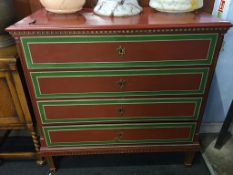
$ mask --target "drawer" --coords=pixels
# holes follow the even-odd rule
[[[185,121],[196,120],[199,116],[202,98],[152,98],[154,99],[148,98],[150,99],[122,99],[88,100],[61,100],[41,101],[37,102],[41,117],[42,124],[67,123],[101,122],[113,122],[117,121],[121,122],[150,121]]]
[[[158,69],[120,70],[79,71],[66,71],[36,72],[32,72],[31,75],[35,92],[37,98],[61,98],[90,97],[97,97],[116,96],[120,97],[125,96],[140,96],[163,95],[173,95],[196,94],[202,94],[204,93],[208,75],[208,68],[192,68],[188,69]]]
[[[21,37],[21,41],[27,65],[29,69],[44,68],[89,68],[112,67],[135,67],[168,66],[202,65],[210,65],[212,61],[215,50],[218,34],[214,33],[205,34],[180,34],[158,35],[114,35],[106,36],[108,35],[100,36],[42,36],[38,37],[34,36],[26,37]]]
[[[196,123],[156,123],[158,124],[150,123],[141,123],[139,124],[116,124],[94,125],[81,125],[63,126],[43,127],[44,134],[46,142],[48,147],[69,146],[74,146],[109,145],[115,145],[146,144],[169,143],[192,142],[195,133]]]

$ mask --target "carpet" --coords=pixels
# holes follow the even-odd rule
[[[56,157],[55,160],[58,169],[55,175],[208,175],[210,174],[200,153],[197,153],[192,167],[184,167],[183,162],[184,153],[144,153],[142,154],[124,154],[102,155],[88,155],[76,156]],[[42,167],[37,166],[33,159],[4,159],[0,165],[0,175],[44,175],[48,174],[48,169],[46,165]],[[12,150],[13,147],[19,150],[32,150],[32,145],[30,140],[24,138],[20,138],[20,142],[15,140],[11,138],[1,147],[1,151]]]

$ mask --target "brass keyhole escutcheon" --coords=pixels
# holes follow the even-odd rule
[[[122,117],[124,115],[125,111],[122,106],[121,107],[117,109],[117,111]]]
[[[117,141],[119,141],[123,139],[124,132],[122,131],[121,131],[117,132],[116,142]]]
[[[123,90],[125,86],[126,82],[126,81],[121,79],[121,81],[120,79],[117,83],[120,89]]]
[[[117,48],[118,55],[121,57],[123,57],[126,53],[126,49],[124,47],[120,46]]]

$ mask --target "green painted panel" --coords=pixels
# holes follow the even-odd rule
[[[46,142],[49,147],[72,146],[82,146],[101,145],[117,145],[144,144],[148,144],[169,143],[173,143],[192,142],[193,140],[196,128],[196,123],[155,123],[142,123],[140,124],[116,124],[94,125],[81,125],[65,126],[61,126],[45,127],[43,128],[45,139]],[[50,132],[59,131],[81,130],[104,130],[107,132],[108,129],[149,129],[151,128],[190,128],[190,132],[188,137],[186,138],[164,139],[156,139],[134,140],[117,140],[101,141],[79,142],[66,142],[52,143],[51,139],[50,138]]]
[[[42,69],[65,68],[102,68],[125,67],[150,67],[155,66],[153,67],[164,66],[177,66],[200,65],[210,65],[212,62],[215,50],[218,37],[218,33],[208,33],[204,34],[178,34],[156,35],[112,35],[106,36],[108,35],[90,36],[39,36],[21,37],[21,42],[25,57],[27,66],[30,69]],[[145,41],[143,42],[150,41],[165,41],[167,40],[173,41],[180,40],[210,40],[210,45],[208,54],[207,58],[204,58],[200,60],[187,58],[188,59],[183,61],[181,60],[177,60],[155,61],[143,61],[121,62],[86,62],[78,63],[80,62],[64,63],[33,63],[30,51],[29,44],[64,43],[81,43],[86,42],[90,43],[117,42],[140,42]]]
[[[208,77],[208,68],[178,68],[176,69],[151,69],[129,70],[111,70],[103,71],[105,70],[97,71],[62,71],[40,72],[31,72],[31,76],[34,88],[35,93],[37,98],[68,98],[91,97],[113,97],[136,96],[140,96],[175,95],[198,94],[202,94],[204,93]],[[201,74],[202,78],[200,84],[199,89],[195,90],[173,90],[151,91],[138,91],[128,92],[104,92],[82,93],[70,93],[50,94],[42,94],[38,82],[38,78],[47,77],[45,78],[62,77],[90,77],[113,76],[124,76],[157,75],[166,75],[169,74]]]
[[[42,124],[68,123],[73,123],[94,122],[111,122],[122,121],[127,122],[148,121],[190,121],[197,120],[199,116],[202,99],[203,98],[197,97],[193,97],[191,98],[159,98],[135,99],[137,98],[131,99],[122,99],[88,100],[61,100],[43,101],[39,101],[37,102],[39,111],[40,113]],[[156,103],[175,103],[173,104],[182,103],[191,103],[195,105],[195,107],[194,112],[192,116],[170,116],[166,117],[156,116],[133,117],[131,117],[123,116],[125,117],[104,118],[75,118],[77,119],[67,117],[64,119],[48,119],[46,116],[44,108],[46,106],[58,106],[91,105],[102,105],[123,104],[154,104]]]

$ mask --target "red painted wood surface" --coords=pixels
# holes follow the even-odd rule
[[[122,140],[135,140],[156,139],[171,139],[184,138],[188,138],[190,134],[190,128],[188,127],[180,127],[174,128],[170,127],[172,128],[162,128],[140,129],[116,129],[88,130],[79,130],[59,131],[55,131],[49,132],[50,134],[51,143],[68,142],[78,142],[99,141],[113,141],[117,139],[118,139],[120,133],[121,135]]]
[[[63,15],[55,14],[47,12],[43,9],[38,11],[32,15],[26,18],[22,21],[8,28],[8,31],[27,30],[31,31],[35,30],[39,31],[52,30],[67,30],[65,31],[74,30],[98,30],[102,29],[106,30],[113,29],[150,29],[173,28],[198,27],[228,27],[231,25],[227,22],[212,16],[206,13],[201,12],[197,13],[173,14],[157,12],[150,8],[144,8],[143,13],[139,15],[128,17],[121,17],[117,18],[99,16],[94,14],[92,9],[84,9],[81,11],[74,14],[67,15]],[[31,24],[33,20],[35,23]]]
[[[65,154],[66,155],[81,155],[100,154],[112,154],[121,153],[119,154],[125,153],[129,155],[133,153],[143,153],[148,152],[146,153],[161,152],[195,152],[200,150],[200,146],[198,142],[189,143],[185,143],[163,144],[148,144],[128,145],[108,145],[88,146],[83,146],[63,147],[49,147],[45,146],[44,140],[42,140],[43,146],[42,148],[41,146],[41,155],[44,156],[61,156]]]
[[[44,108],[47,119],[76,119],[99,118],[105,118],[122,117],[122,119],[125,117],[140,117],[143,119],[144,116],[153,118],[160,117],[164,117],[165,120],[167,116],[168,117],[174,117],[174,119],[181,117],[188,116],[192,117],[194,113],[195,105],[194,103],[156,103],[154,104],[128,104],[94,105],[81,105],[51,106],[45,106]]]
[[[154,91],[177,90],[198,90],[199,88],[202,77],[202,74],[186,73],[188,74],[178,74],[156,75],[144,75],[138,76],[140,75],[128,76],[119,76],[87,77],[40,77],[38,80],[40,88],[42,94],[54,94],[71,93],[106,92],[115,92],[150,91]],[[120,81],[124,81],[124,84],[122,88],[118,83]]]
[[[176,60],[194,60],[207,59],[210,40],[182,40],[178,41],[166,41],[144,42],[128,42],[94,43],[71,43],[61,44],[57,43],[53,44],[29,44],[30,50],[32,57],[33,63],[51,63],[88,62],[117,62],[140,61],[153,61]],[[125,49],[125,56],[119,56],[118,51],[120,47]]]

